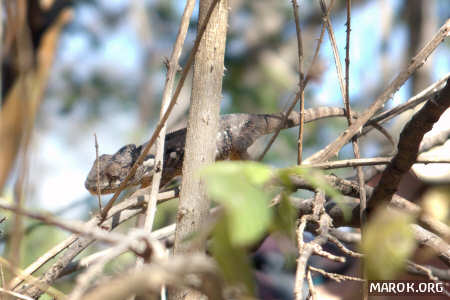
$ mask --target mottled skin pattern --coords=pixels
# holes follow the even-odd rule
[[[274,114],[231,114],[221,116],[220,127],[217,136],[216,160],[246,160],[250,158],[246,150],[260,137],[275,132],[282,121],[282,113]],[[85,187],[92,193],[97,193],[97,186],[99,186],[101,194],[115,193],[126,176],[146,144],[139,146],[131,144],[123,147],[113,155],[102,155],[94,163],[85,182]],[[186,134],[185,128],[166,135],[165,144],[164,165],[161,186],[163,186],[176,176],[181,174]],[[153,147],[141,166],[139,166],[135,174],[129,182],[129,186],[138,185],[146,186],[150,184],[154,172],[158,170],[161,166],[155,166]],[[304,117],[305,123],[325,118],[345,116],[345,110],[341,108],[319,107],[305,110]],[[300,114],[292,111],[282,129],[298,126],[300,122]],[[100,182],[97,183],[97,164],[100,164],[99,171]]]

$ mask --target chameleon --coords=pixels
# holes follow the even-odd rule
[[[216,160],[250,160],[247,150],[259,137],[275,132],[281,125],[281,129],[291,128],[300,125],[300,112],[291,111],[283,125],[284,113],[264,114],[250,114],[244,113],[221,115],[216,139],[216,151],[215,156]],[[125,145],[112,155],[104,154],[96,159],[85,181],[85,188],[93,194],[97,194],[99,189],[101,194],[115,193],[146,145],[146,143],[139,146],[132,144]],[[165,185],[175,177],[181,175],[186,135],[186,127],[165,135],[165,142],[161,186]],[[154,173],[160,171],[161,167],[155,164],[155,147],[152,147],[142,164],[137,169],[134,176],[128,181],[128,186],[140,185],[144,188],[150,184]],[[345,109],[334,107],[317,107],[304,110],[304,122],[306,123],[326,118],[347,116]],[[356,114],[352,114],[352,118],[356,118]]]

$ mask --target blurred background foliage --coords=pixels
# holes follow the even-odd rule
[[[93,133],[98,133],[101,153],[112,153],[126,143],[143,143],[149,136],[158,119],[165,74],[164,59],[170,56],[185,1],[169,0],[52,0],[30,1],[4,1],[4,20],[2,52],[2,120],[7,120],[7,107],[14,102],[13,89],[17,82],[27,83],[27,72],[38,75],[30,80],[34,85],[18,103],[12,128],[17,129],[27,123],[26,129],[15,130],[15,139],[10,139],[3,132],[0,150],[14,144],[9,156],[0,157],[4,174],[0,181],[1,200],[18,202],[28,208],[37,207],[65,218],[88,219],[91,212],[96,210],[96,201],[84,190],[83,181],[95,157]],[[231,8],[225,65],[222,113],[247,112],[275,112],[284,109],[296,90],[298,78],[297,44],[291,2],[264,0],[233,0]],[[450,14],[450,2],[446,0],[406,0],[400,1],[378,0],[353,0],[351,55],[350,95],[353,107],[360,111],[367,107],[399,70],[405,66]],[[20,266],[25,267],[65,235],[58,230],[6,214],[8,218],[1,226],[3,233],[0,248],[4,253],[20,253],[16,260]],[[318,62],[312,70],[312,81],[306,89],[306,108],[322,105],[342,106],[328,39],[325,35]],[[422,69],[399,91],[390,104],[398,104],[448,72],[450,63],[449,42],[438,48]],[[308,69],[317,43],[321,26],[321,14],[317,1],[299,1],[305,60],[304,69]],[[305,144],[306,157],[329,142],[345,127],[345,120],[326,120],[307,125]],[[295,164],[297,128],[283,133],[266,158],[266,162],[282,167]],[[331,15],[342,59],[345,52],[345,1],[336,0]],[[188,80],[168,125],[172,130],[184,125],[189,102],[190,84]],[[362,141],[362,157],[383,152],[383,140],[375,134]],[[183,66],[196,35],[197,11],[193,17],[181,60]],[[158,225],[162,226],[172,220],[176,202],[172,201],[159,210]],[[44,48],[45,37],[58,23],[62,31],[54,36],[54,49]],[[15,229],[25,233],[23,242],[14,242],[9,238]],[[351,156],[351,147],[346,147],[341,155],[345,157]],[[44,57],[53,59],[44,65]],[[34,105],[34,111],[25,108]]]

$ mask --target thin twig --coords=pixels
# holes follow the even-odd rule
[[[437,147],[443,144],[450,139],[450,128],[448,128],[436,133],[429,136],[425,136],[420,144],[418,153],[421,154],[424,152],[426,152],[435,147]],[[377,175],[381,173],[385,170],[385,166],[376,166],[372,168],[365,170],[365,179],[367,183]],[[426,156],[428,155],[419,156],[415,163],[416,163],[421,159],[427,160]],[[347,178],[348,179],[353,180],[352,176]],[[366,134],[365,133],[364,129],[362,134]],[[434,92],[433,95],[437,95]],[[443,158],[442,161],[446,161]],[[427,163],[424,160],[423,163]],[[429,163],[433,163],[431,160]],[[367,129],[372,129],[371,127]]]
[[[299,256],[297,260],[297,264],[294,293],[297,300],[303,299],[303,284],[305,279],[307,268],[307,264],[310,257],[315,253],[328,257],[332,259],[342,260],[322,250],[320,246],[327,242],[328,230],[330,227],[332,218],[325,212],[324,203],[325,205],[325,196],[322,190],[316,190],[315,197],[313,203],[312,214],[304,215],[300,218],[300,223],[296,231]],[[321,232],[315,239],[308,243],[304,243],[303,236],[307,221],[316,221],[319,225],[317,232]]]
[[[418,272],[425,273],[425,274],[430,280],[437,281],[440,279],[433,275],[432,271],[428,268],[424,266],[417,264],[411,261],[408,261],[407,264],[407,269],[411,268],[412,269],[416,269]]]
[[[350,280],[354,281],[365,282],[365,280],[357,277],[349,276],[340,274],[332,273],[328,272],[318,268],[312,267],[314,266],[310,266],[307,268],[311,271],[317,272],[326,277],[336,281],[336,282],[340,282],[344,280]]]
[[[448,73],[437,81],[433,83],[416,95],[408,99],[406,102],[386,111],[381,113],[370,119],[364,127],[363,131],[357,135],[358,137],[363,136],[375,128],[397,116],[406,111],[413,108],[422,103],[431,99],[438,94],[443,87],[443,85],[450,76],[450,73]],[[369,125],[373,126],[375,127],[370,127]]]
[[[159,294],[162,286],[167,285],[173,287],[188,287],[202,292],[210,299],[224,300],[222,293],[224,284],[223,280],[218,274],[217,267],[210,257],[200,254],[192,255],[181,255],[162,260],[145,266],[140,270],[130,273],[121,275],[95,288],[87,294],[83,299],[90,300],[101,300],[105,299],[112,300],[126,299],[129,295],[136,294],[141,295],[151,293],[155,295]]]
[[[321,32],[315,52],[314,56],[304,82],[301,88],[295,95],[288,109],[284,112],[284,116],[282,122],[280,122],[280,125],[270,139],[268,143],[261,154],[258,156],[257,161],[261,161],[265,155],[271,147],[275,140],[278,136],[287,118],[294,108],[299,100],[301,96],[302,92],[306,87],[311,77],[312,68],[315,64],[318,56],[323,39],[324,31],[324,27],[323,25]],[[335,0],[332,0],[328,12],[328,14],[331,9]]]
[[[332,48],[333,56],[335,60],[336,70],[338,78],[339,85],[344,99],[346,98],[346,92],[343,77],[344,79],[344,76],[342,70],[342,66],[340,60],[336,42],[333,29],[332,26],[328,13],[328,9],[324,0],[320,0],[320,5],[322,12],[322,17],[326,26]]]
[[[351,112],[349,96],[350,93],[349,88],[350,57],[350,43],[351,21],[351,0],[346,0],[347,15],[347,19],[346,26],[347,24],[346,45],[346,54],[345,63],[346,67],[345,74],[345,83],[346,85],[345,92],[346,90],[344,103],[345,103],[347,111],[347,115],[348,125],[351,126],[352,124]],[[359,183],[360,187],[360,209],[361,229],[365,228],[367,198],[364,186],[365,181],[363,172],[362,167],[358,166],[356,169]],[[358,159],[360,158],[360,153],[358,139],[356,135],[352,140],[352,144],[355,158]]]
[[[323,250],[322,246],[321,246],[317,244],[312,244],[313,249],[313,253],[319,256],[321,256],[335,262],[345,263],[346,261],[345,257],[335,255],[324,250]],[[327,237],[328,238],[329,234]]]
[[[330,231],[330,235],[336,238],[340,241],[347,243],[355,244],[360,243],[361,239],[361,237],[360,233],[356,232],[352,232],[340,230],[335,228],[330,228],[329,233]]]
[[[450,281],[450,269],[441,269],[433,266],[427,265],[428,266],[418,265],[414,263],[412,261],[410,265],[409,261],[406,268],[409,273],[417,275],[424,275],[431,279],[436,278],[437,280],[441,280]]]
[[[101,198],[100,185],[100,172],[101,166],[100,168],[99,152],[99,148],[96,134],[94,134],[95,144],[96,155],[97,167],[97,194],[99,211],[101,212],[102,210]]]
[[[301,92],[300,97],[300,119],[298,141],[298,149],[297,164],[300,165],[302,161],[302,155],[304,124],[304,87],[303,89],[304,82],[303,63],[304,57],[303,50],[303,46],[299,16],[298,12],[299,8],[297,0],[292,0],[292,3],[297,36],[298,60],[299,81],[298,85]]]
[[[349,98],[349,81],[350,59],[350,43],[351,21],[351,4],[350,0],[346,1],[347,16],[346,27],[346,50],[345,63],[346,67],[345,74],[345,80],[343,75],[338,48],[336,42],[332,25],[328,15],[326,15],[327,8],[324,0],[320,0],[320,4],[327,28],[335,62],[337,75],[343,98],[345,107],[346,108],[348,125],[351,126],[352,124],[351,110]],[[361,188],[360,194],[361,200],[361,211],[360,216],[364,224],[364,214],[366,206],[366,197],[365,190],[363,187],[364,182],[363,172],[361,167],[356,167],[359,181]],[[359,150],[358,140],[353,138],[352,143],[354,154],[356,159],[359,159],[360,155]]]
[[[295,279],[295,285],[294,292],[296,296],[296,299],[302,299],[303,297],[303,285],[304,279],[301,275],[301,268],[299,267],[300,263],[304,264],[306,267],[306,262],[304,258],[301,255],[297,261],[297,269]],[[307,221],[307,220],[306,216],[304,216],[300,219],[300,223],[296,231],[297,239],[298,250],[300,254],[305,253],[305,243],[303,239],[303,236]],[[299,259],[302,258],[302,260]]]
[[[314,286],[311,274],[312,273],[308,270],[307,274],[307,278],[308,286],[310,294],[310,299],[312,300],[316,300],[317,298],[317,292]]]
[[[123,253],[128,250],[129,244],[121,244],[114,247],[103,256],[96,261],[85,273],[78,275],[76,281],[76,285],[69,296],[69,300],[77,300],[82,298],[83,294],[85,294],[90,285],[94,283],[95,276],[98,278],[103,269],[106,264]]]
[[[378,157],[374,158],[367,158],[353,159],[333,161],[319,163],[309,164],[304,164],[305,167],[317,168],[326,170],[340,168],[344,168],[360,166],[383,165],[390,163],[393,157]],[[418,157],[414,163],[415,164],[423,164],[444,163],[442,164],[450,163],[450,157]]]
[[[64,250],[77,240],[77,236],[74,234],[69,237],[52,248],[43,255],[36,260],[25,269],[23,271],[20,275],[16,276],[11,282],[11,289],[15,289],[18,285],[22,283],[24,279],[32,274],[36,271],[46,263]]]
[[[105,231],[96,226],[90,225],[92,224],[75,221],[68,222],[57,218],[26,210],[16,206],[1,203],[0,208],[14,212],[16,214],[26,216],[33,219],[39,220],[45,223],[68,231],[74,233],[94,238],[101,241],[109,243],[117,243],[125,237],[123,234],[108,232]]]
[[[386,111],[377,115],[368,122],[368,126],[374,123],[386,122],[384,121],[390,120],[392,116],[395,116],[407,110],[412,108],[425,101],[435,96],[435,94],[439,92],[440,89],[442,89],[444,84],[450,76],[450,73],[447,73],[441,78],[437,81],[431,84],[419,93],[409,99],[404,103]]]
[[[413,216],[416,216],[420,225],[432,231],[438,233],[444,239],[448,238],[450,230],[446,224],[421,213],[422,209],[417,205],[395,194],[389,206],[398,209],[402,210]],[[359,203],[351,201],[346,204],[348,211],[352,211],[352,218],[343,218],[344,212],[337,205],[329,206],[328,212],[333,219],[333,224],[338,227],[345,226],[360,227],[359,208]],[[355,182],[339,178],[334,175],[326,175],[321,177],[329,184],[346,196],[355,197],[359,198],[359,185]],[[442,254],[444,261],[450,261],[450,249],[447,255],[446,250],[446,246],[442,246],[440,242],[436,244],[428,240],[437,240],[428,233],[423,233],[423,237],[419,231],[417,239],[435,249],[439,245],[437,252]],[[316,187],[312,185],[304,179],[297,176],[290,176],[291,185],[290,188],[294,187],[297,189],[306,189],[311,191],[315,191]],[[368,196],[372,195],[374,189],[366,184],[365,188]]]
[[[101,251],[95,253],[79,260],[71,263],[61,272],[60,277],[70,274],[74,272],[90,266],[98,261],[102,257],[109,254],[109,253],[114,248],[108,248],[108,249]],[[152,239],[159,240],[164,240],[169,238],[174,235],[176,225],[175,223],[159,229],[152,232],[150,236]],[[125,248],[121,254],[125,253],[130,250]]]
[[[350,126],[352,122],[351,117],[351,110],[349,96],[350,93],[349,88],[349,84],[350,62],[350,50],[351,16],[351,0],[347,0],[346,3],[346,44],[345,48],[346,52],[345,61],[345,86],[344,101],[344,105],[346,109],[347,115],[347,121]],[[337,58],[340,62],[339,56]],[[358,156],[354,158],[359,158]]]
[[[363,256],[361,253],[355,252],[349,249],[340,241],[333,235],[331,234],[328,235],[328,239],[331,243],[332,242],[344,253],[350,256],[358,258],[364,257]]]
[[[78,254],[96,240],[92,237],[78,236],[76,241],[67,248],[64,254],[59,257],[54,264],[49,267],[40,278],[37,285],[30,286],[25,284],[21,285],[15,289],[15,291],[24,293],[32,297],[37,297],[43,293],[44,290],[38,286],[53,283],[58,278],[62,271]],[[145,208],[144,198],[140,189],[133,194],[134,195],[125,206],[122,202],[112,208],[108,214],[107,219],[102,224],[102,228],[106,230],[111,230],[128,220],[143,212]],[[89,221],[88,223],[94,226],[98,223],[98,215]],[[173,192],[169,192],[170,197],[173,197]]]
[[[30,275],[36,271],[51,259],[70,246],[75,243],[74,247],[78,249],[82,248],[80,244],[79,236],[74,234],[69,237],[55,246],[26,268],[23,272],[26,276]],[[127,217],[129,218],[141,212],[140,210],[136,210],[135,208],[143,204],[144,200],[142,195],[142,191],[138,190],[127,199],[116,205],[109,211],[107,218],[111,218],[120,214],[120,218],[115,222],[120,223],[127,219],[125,211],[128,209],[134,212]],[[178,196],[178,190],[173,190],[158,194],[158,201],[163,202]],[[15,289],[23,280],[22,276],[18,276],[12,280],[11,286]],[[97,224],[97,217],[94,217],[85,224],[93,225]],[[66,265],[60,265],[57,270],[63,270]]]
[[[315,244],[320,245],[326,243],[327,239],[327,232],[330,224],[330,217],[326,214],[321,214],[319,222],[319,229],[322,233],[310,242],[304,244],[303,238],[303,234],[306,224],[307,220],[312,217],[312,215],[302,216],[300,224],[297,231],[297,235],[299,252],[299,257],[297,260],[297,267],[296,272],[294,293],[295,293],[296,300],[304,299],[303,295],[304,291],[303,288],[303,284],[305,279],[307,268],[307,264],[309,259],[314,252]]]
[[[13,296],[19,299],[29,300],[33,300],[34,299],[28,296],[24,295],[11,291],[5,289],[0,287],[0,292],[8,295]]]
[[[39,285],[41,289],[47,290],[48,294],[54,296],[58,299],[64,299],[65,297],[64,293],[63,293],[55,288],[46,284],[40,284],[35,277],[31,276],[32,275],[24,276],[24,275],[22,270],[14,266],[8,261],[2,257],[0,255],[0,264],[8,269],[14,274],[23,276],[24,280],[29,283]]]
[[[437,254],[438,258],[448,266],[450,266],[450,245],[440,237],[416,224],[410,224],[411,228],[414,234],[415,238],[417,242],[430,248]]]
[[[191,16],[195,5],[195,0],[188,0],[186,4],[181,20],[181,22],[171,56],[167,66],[167,72],[163,94],[160,115],[160,119],[162,119],[168,107],[174,84],[177,71],[179,58],[181,54],[184,43],[189,25]],[[144,225],[144,229],[149,232],[152,231],[154,220],[156,214],[157,198],[159,188],[164,166],[164,149],[166,129],[166,125],[164,124],[160,131],[156,145],[155,165],[159,165],[160,167],[158,171],[153,175],[151,188]],[[139,259],[138,264],[142,263],[143,261]]]
[[[107,254],[103,256],[84,273],[77,277],[77,283],[75,287],[72,291],[69,297],[69,300],[77,300],[81,299],[90,286],[98,276],[104,268],[106,264],[129,249],[136,249],[137,245],[135,244],[140,240],[145,239],[145,243],[140,244],[144,246],[139,249],[140,253],[151,253],[153,260],[158,261],[164,257],[164,247],[156,240],[148,237],[148,233],[144,231],[138,232],[138,231],[133,234],[119,243],[110,250]]]
[[[325,29],[326,28],[324,22],[322,22],[321,31],[318,39],[318,43],[316,48],[315,49],[314,53],[313,58],[306,74],[304,81],[304,85],[306,85],[308,83],[312,76],[312,71],[314,66],[317,61],[320,49],[320,46],[323,40]],[[331,8],[333,4],[331,4],[330,7]],[[334,0],[331,2],[333,3],[335,1]]]
[[[433,37],[412,60],[410,64],[398,75],[386,89],[373,103],[342,135],[326,147],[313,155],[307,159],[310,162],[320,162],[325,161],[336,155],[341,148],[352,138],[373,115],[381,108],[406,81],[413,73],[416,70],[424,64],[427,58],[448,35],[450,28],[450,19],[448,19],[444,25],[440,29]]]

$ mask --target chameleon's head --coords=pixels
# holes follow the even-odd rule
[[[97,159],[95,161],[86,179],[85,184],[86,189],[90,191],[93,194],[97,194],[99,189],[101,194],[107,194],[116,192],[122,182],[123,182],[134,163],[137,159],[141,151],[141,147],[137,147],[133,144],[130,144],[123,147],[113,155],[102,155]],[[135,185],[139,184],[141,179],[145,172],[143,168],[139,168],[134,176],[129,180],[129,185]],[[146,166],[146,170],[148,171],[148,166]]]

